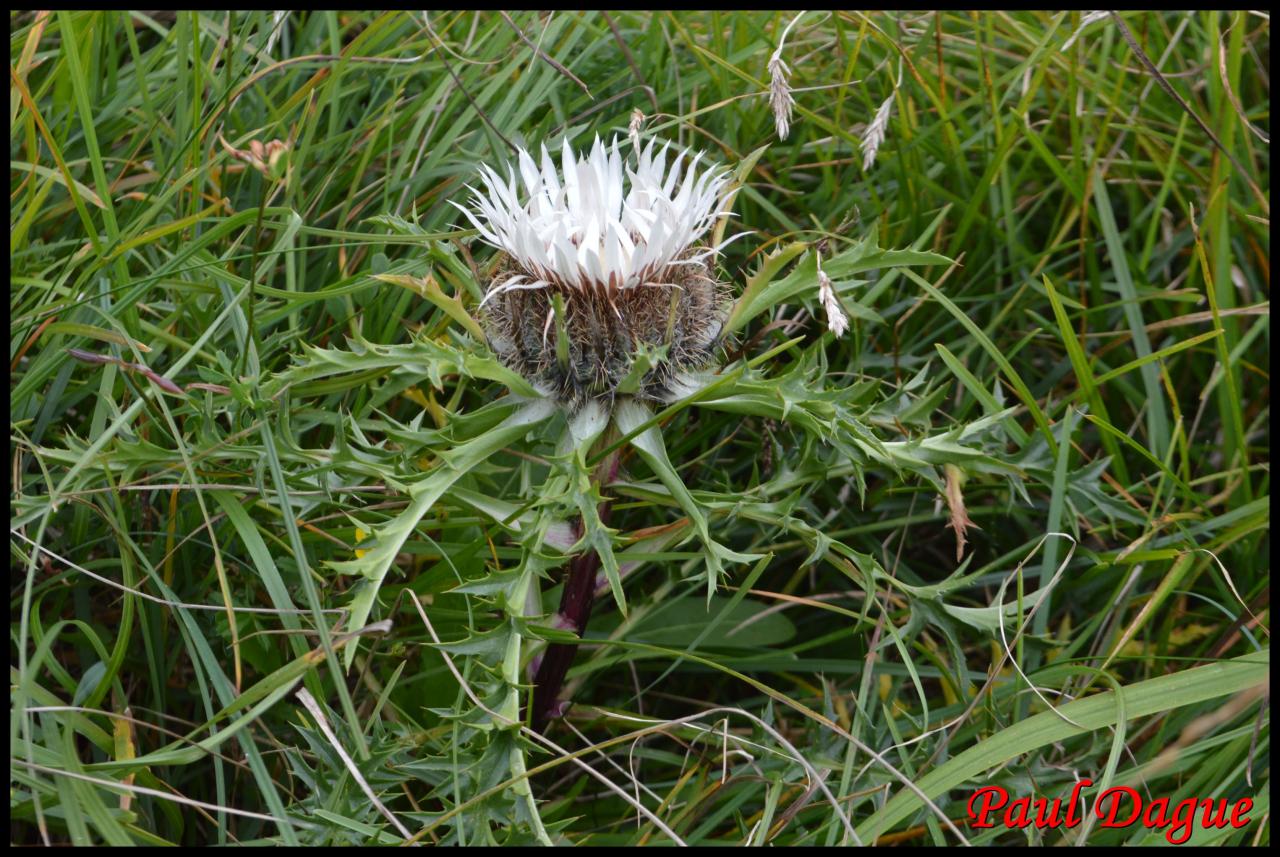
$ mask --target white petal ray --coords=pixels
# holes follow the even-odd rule
[[[677,261],[729,211],[722,206],[731,175],[721,167],[702,165],[702,152],[672,151],[668,167],[669,142],[657,148],[653,138],[634,154],[634,168],[625,162],[615,137],[607,147],[597,135],[587,152],[575,153],[566,140],[561,148],[559,169],[544,144],[537,160],[522,148],[505,178],[486,164],[479,167],[479,188],[467,186],[472,195],[470,209],[457,204],[482,240],[509,254],[522,274],[490,289],[484,300],[504,291],[553,285],[581,289],[598,288],[609,291],[646,285]],[[699,250],[698,260],[715,254],[724,243]]]

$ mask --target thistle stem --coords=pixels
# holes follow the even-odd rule
[[[579,643],[552,643],[546,648],[535,674],[530,716],[531,727],[538,732],[544,732],[550,721],[560,713],[559,695],[576,654]],[[572,558],[570,562],[561,597],[558,614],[561,620],[580,638],[584,635],[591,613],[597,576],[601,563],[598,553],[592,550]],[[617,453],[608,457],[597,472],[598,484],[607,484],[617,474]],[[612,503],[606,501],[599,504],[597,513],[601,523],[607,525]],[[577,528],[581,532],[583,525],[580,519]]]

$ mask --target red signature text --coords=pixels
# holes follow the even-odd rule
[[[1164,830],[1167,841],[1173,844],[1183,844],[1189,840],[1196,827],[1204,829],[1241,828],[1248,824],[1254,801],[1245,797],[1230,805],[1226,799],[1188,798],[1175,803],[1168,798],[1145,800],[1140,792],[1127,786],[1110,787],[1098,794],[1091,807],[1101,828],[1125,828],[1138,824],[1150,830]],[[1031,826],[1041,830],[1077,827],[1084,819],[1085,801],[1081,794],[1094,784],[1092,780],[1082,779],[1074,784],[1067,798],[1041,798],[1023,797],[1011,799],[1007,790],[999,786],[989,786],[978,789],[968,801],[967,810],[971,825],[976,828],[992,828],[998,824],[1010,829],[1021,829]]]

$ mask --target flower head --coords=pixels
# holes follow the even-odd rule
[[[668,144],[655,151],[655,142],[637,150],[633,166],[624,162],[616,140],[607,148],[597,136],[589,153],[576,153],[565,143],[558,166],[543,146],[539,163],[524,149],[517,150],[518,171],[509,169],[507,179],[486,165],[480,168],[481,189],[472,188],[472,208],[458,205],[484,241],[501,251],[502,258],[484,299],[486,331],[498,357],[572,406],[587,398],[611,397],[620,390],[661,399],[677,372],[707,362],[722,323],[722,289],[707,263],[722,246],[703,240],[721,216],[729,175],[722,167],[706,166],[699,170],[702,154],[670,153]],[[640,352],[651,366],[634,387],[633,363]]]
[[[635,169],[625,168],[616,141],[607,149],[597,136],[588,157],[577,157],[565,141],[560,170],[543,146],[540,166],[525,149],[518,149],[519,176],[513,170],[505,181],[490,166],[480,166],[484,193],[467,186],[474,193],[474,211],[458,205],[486,242],[510,255],[520,270],[504,282],[496,283],[487,297],[508,289],[554,286],[615,291],[651,284],[725,213],[718,208],[728,173],[712,168],[696,171],[703,154],[697,153],[682,172],[679,154],[667,166],[667,144],[655,155],[653,141],[639,152]],[[698,261],[711,255],[716,248],[705,248],[697,254]]]

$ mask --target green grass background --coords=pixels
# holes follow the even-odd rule
[[[789,137],[779,140],[769,105],[769,59],[793,13],[11,13],[11,843],[185,844],[382,842],[639,844],[1048,843],[1134,844],[1161,840],[1159,830],[971,830],[963,803],[978,785],[1001,784],[1016,795],[1063,796],[1077,777],[1134,787],[1150,797],[1254,799],[1252,825],[1196,832],[1196,843],[1269,842],[1269,17],[1247,12],[1132,13],[1082,24],[1081,13],[806,13],[782,46],[797,104]],[[531,559],[498,519],[536,500],[555,445],[546,434],[505,444],[441,497],[408,535],[369,618],[391,622],[354,641],[331,629],[362,584],[334,569],[406,507],[405,485],[481,422],[503,385],[431,355],[484,352],[459,319],[475,309],[491,252],[462,228],[455,208],[480,163],[505,164],[515,144],[586,145],[595,134],[624,136],[637,108],[649,134],[703,150],[743,175],[732,228],[755,231],[728,249],[721,270],[737,295],[772,251],[802,241],[788,296],[741,331],[725,360],[757,359],[758,399],[858,406],[881,441],[914,443],[1001,413],[978,455],[899,469],[858,464],[771,406],[741,413],[677,408],[660,423],[668,454],[721,544],[768,558],[730,571],[709,603],[700,549],[680,511],[638,457],[626,458],[608,541],[645,559],[624,581],[627,615],[602,596],[570,680],[576,704],[545,746],[484,714],[513,679],[500,647],[549,635],[519,616],[506,622],[492,583]],[[879,269],[838,284],[854,325],[839,341],[826,334],[811,268],[876,231],[880,246],[938,253],[956,263]],[[289,143],[287,178],[278,181],[229,156],[275,138]],[[867,123],[896,89],[885,140],[869,170],[860,147]],[[943,485],[951,480],[975,525],[961,563]],[[541,610],[556,605],[551,559]]]

